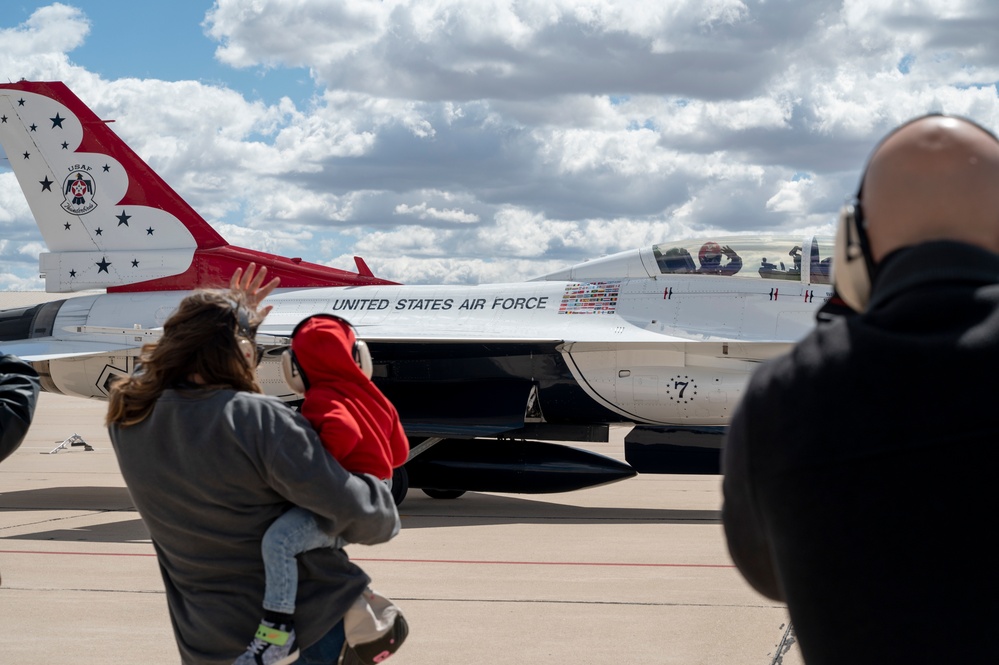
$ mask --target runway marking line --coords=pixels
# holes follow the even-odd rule
[[[386,558],[353,558],[351,560],[357,562],[417,563],[441,564],[484,565],[523,565],[546,566],[585,566],[608,567],[649,567],[672,568],[706,568],[729,569],[735,568],[734,564],[659,563],[619,562],[528,561],[480,560],[418,559]],[[0,550],[0,554],[30,554],[76,556],[112,556],[135,557],[155,557],[155,553],[82,552],[58,551]]]

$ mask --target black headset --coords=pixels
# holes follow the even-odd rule
[[[226,299],[232,310],[233,316],[236,322],[236,338],[239,351],[243,356],[249,367],[253,368],[257,367],[262,359],[264,350],[262,346],[255,344],[256,327],[251,324],[253,314],[244,306],[232,299]]]
[[[373,365],[371,355],[366,343],[358,338],[356,331],[350,322],[343,318],[333,314],[319,313],[308,317],[299,322],[289,336],[293,339],[306,323],[317,318],[322,318],[342,323],[348,327],[354,335],[355,341],[352,348],[352,358],[365,376],[370,379],[373,373]],[[304,394],[309,387],[309,382],[307,376],[290,347],[282,353],[282,371],[285,381],[296,394]]]
[[[862,196],[863,184],[871,161],[883,144],[897,132],[915,122],[932,117],[953,118],[969,124],[983,131],[999,143],[999,138],[991,131],[966,117],[940,113],[929,113],[910,120],[898,126],[882,139],[871,153],[860,179],[857,193],[853,199],[841,208],[838,221],[833,262],[833,279],[836,291],[851,308],[858,312],[864,311],[869,301],[872,281],[876,271],[867,231],[867,225],[862,206]]]

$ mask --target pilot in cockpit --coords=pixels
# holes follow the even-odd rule
[[[801,253],[802,247],[796,244],[789,252],[789,256],[792,257],[794,265],[794,271],[800,273],[801,271]]]
[[[717,243],[708,241],[702,246],[698,254],[700,266],[696,273],[703,274],[726,275],[735,275],[742,267],[742,260],[736,252],[729,246],[721,246]],[[728,258],[727,264],[722,265],[722,255]]]

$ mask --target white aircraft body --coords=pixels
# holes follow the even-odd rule
[[[48,247],[39,260],[47,291],[86,294],[0,313],[0,349],[29,359],[39,371],[46,391],[90,398],[106,398],[111,380],[132,371],[141,345],[154,339],[177,304],[192,288],[224,287],[234,269],[253,261],[283,281],[267,302],[274,306],[257,339],[270,349],[258,369],[265,391],[289,401],[296,399],[281,377],[278,356],[295,324],[308,315],[329,311],[350,320],[371,349],[375,362],[374,382],[396,403],[414,450],[396,485],[400,501],[407,484],[444,499],[466,491],[561,492],[645,473],[716,470],[721,436],[754,365],[785,350],[813,327],[817,309],[830,298],[830,239],[738,237],[665,243],[597,259],[526,282],[472,286],[403,286],[375,277],[360,258],[353,273],[229,245],[63,84],[24,81],[0,86],[0,141]],[[626,442],[626,463],[545,441],[605,441],[611,424],[635,425]]]

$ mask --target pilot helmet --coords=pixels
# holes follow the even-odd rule
[[[704,243],[699,252],[698,257],[701,264],[720,264],[722,252],[720,245],[714,242],[710,241],[705,243]]]

